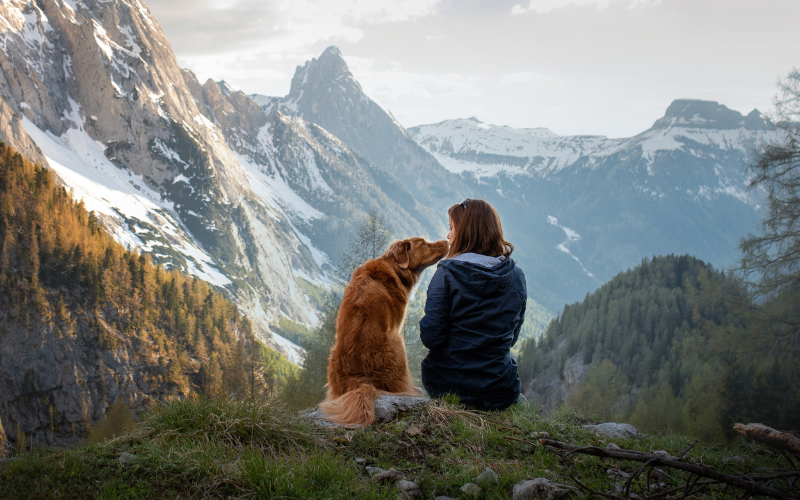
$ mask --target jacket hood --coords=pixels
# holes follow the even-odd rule
[[[506,292],[513,282],[516,266],[513,260],[509,258],[501,260],[497,258],[482,256],[474,254],[464,254],[466,258],[460,256],[440,261],[438,265],[449,271],[451,276],[464,287],[484,296],[494,296]]]

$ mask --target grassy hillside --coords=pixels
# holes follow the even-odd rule
[[[455,498],[471,498],[459,489],[489,467],[498,475],[498,483],[484,483],[480,498],[509,498],[515,483],[538,476],[580,490],[578,482],[594,490],[613,493],[624,486],[626,476],[635,472],[643,464],[574,454],[564,458],[536,441],[543,437],[584,446],[608,447],[612,444],[648,453],[659,449],[677,457],[690,447],[689,438],[675,435],[656,435],[622,439],[603,438],[579,426],[585,422],[579,415],[563,408],[544,419],[531,404],[517,404],[505,412],[485,413],[470,411],[443,400],[401,416],[400,420],[359,430],[316,429],[298,416],[269,401],[215,401],[196,399],[156,405],[146,415],[143,421],[120,437],[92,446],[58,451],[42,449],[0,463],[0,498],[84,498],[107,499],[169,498],[353,498],[398,499],[398,487],[390,482],[376,483],[365,465],[397,470],[403,477],[418,484],[423,498],[445,495]],[[739,441],[727,447],[699,444],[686,455],[686,463],[702,464],[728,474],[767,474],[786,471],[790,464],[780,455],[762,450],[750,442]],[[631,492],[640,497],[662,493],[661,498],[678,498],[688,478],[685,473],[661,467],[631,482]],[[703,487],[703,498],[740,498],[742,493],[719,485]],[[789,490],[792,476],[769,483],[775,489]]]

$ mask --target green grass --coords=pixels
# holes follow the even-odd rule
[[[358,430],[325,430],[316,428],[275,402],[189,400],[160,404],[150,409],[141,423],[121,436],[95,445],[60,450],[38,449],[0,464],[0,498],[80,498],[105,499],[174,498],[353,498],[396,499],[399,492],[390,484],[375,484],[355,459],[386,469],[394,468],[421,486],[425,499],[440,495],[464,498],[459,488],[489,467],[499,475],[499,484],[485,487],[481,498],[509,498],[513,485],[521,480],[538,477],[576,487],[570,475],[597,491],[612,492],[619,480],[606,471],[634,472],[641,464],[574,454],[564,459],[537,443],[537,433],[548,432],[551,438],[580,445],[605,446],[611,442],[581,428],[586,418],[564,406],[545,419],[533,404],[517,404],[505,412],[485,413],[466,410],[447,397],[419,410],[400,415],[396,421]],[[727,446],[698,444],[689,455],[691,459],[727,473],[759,474],[768,469],[787,468],[788,462],[778,454],[757,451],[754,445],[741,440]],[[689,437],[664,434],[614,441],[621,447],[645,451],[664,450],[677,456],[691,444]],[[677,471],[667,471],[671,477],[664,479],[668,487],[681,484],[684,479]],[[633,483],[632,491],[642,496],[646,487],[644,478]],[[704,498],[731,498],[717,490],[713,490]],[[772,487],[787,489],[789,484],[774,481]],[[743,460],[724,460],[735,455]]]

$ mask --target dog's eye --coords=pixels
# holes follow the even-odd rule
[[[424,241],[422,241],[421,244],[422,246],[426,246],[426,242]]]

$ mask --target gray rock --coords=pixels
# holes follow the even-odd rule
[[[622,448],[615,443],[609,443],[606,447],[606,449],[611,450],[619,450]]]
[[[373,475],[372,480],[377,483],[388,482],[393,482],[405,479],[404,478],[403,474],[393,468],[390,469],[377,474]]]
[[[499,478],[497,474],[493,470],[488,467],[477,477],[476,482],[478,485],[496,484],[499,482]]]
[[[583,425],[582,427],[587,430],[594,432],[599,435],[617,439],[635,437],[640,435],[639,431],[631,425],[626,423],[607,422],[605,423],[594,425]]]
[[[123,465],[127,464],[134,463],[138,460],[138,457],[132,454],[126,452],[122,452],[119,458],[119,463]]]
[[[386,471],[384,469],[377,467],[370,466],[366,466],[365,468],[368,473],[369,473],[371,477]]]
[[[482,491],[481,487],[476,484],[472,483],[467,483],[460,488],[460,491],[464,492],[465,494],[473,497],[474,498],[478,498]]]
[[[404,480],[399,480],[396,486],[401,492],[401,497],[405,499],[418,499],[422,498],[422,492],[418,484],[412,481]]]
[[[361,466],[365,466],[366,464],[366,459],[362,458],[356,458],[355,461],[357,465]]]
[[[375,414],[376,422],[388,422],[393,420],[399,411],[409,411],[414,409],[423,407],[429,404],[430,398],[420,397],[385,395],[377,398],[375,405]]]
[[[675,459],[669,453],[663,450],[657,450],[652,452],[652,455],[665,459],[671,460]]]
[[[430,398],[407,396],[386,395],[377,397],[375,404],[375,411],[376,423],[384,423],[394,420],[399,411],[408,411],[426,406],[430,402]],[[317,407],[301,411],[300,416],[311,420],[315,425],[325,428],[344,428],[325,419],[324,415]]]
[[[570,489],[556,483],[552,483],[545,478],[534,478],[536,479],[524,480],[514,485],[512,492],[512,500],[552,500],[563,497],[571,493]]]

